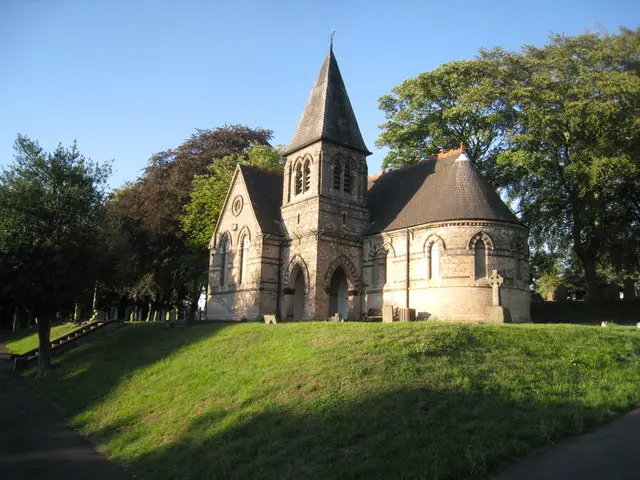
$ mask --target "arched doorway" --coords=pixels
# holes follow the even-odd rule
[[[305,296],[306,288],[304,270],[297,264],[291,272],[288,282],[289,286],[286,292],[287,309],[286,310],[288,320],[299,321],[305,318]]]
[[[342,319],[347,319],[349,315],[348,284],[346,276],[342,268],[338,267],[333,274],[328,292],[330,297],[329,306],[329,315],[332,316],[338,313]]]

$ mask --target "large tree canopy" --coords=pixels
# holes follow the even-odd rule
[[[406,81],[393,89],[392,94],[381,97],[378,104],[387,117],[387,122],[380,126],[383,130],[375,144],[391,149],[383,162],[383,169],[393,169],[418,162],[435,153],[456,148],[463,142],[469,156],[483,171],[491,170],[497,154],[505,148],[505,135],[512,122],[514,111],[507,94],[506,84],[509,80],[514,55],[501,49],[481,52],[475,60],[457,61],[443,64],[431,72],[426,72]]]
[[[119,271],[127,273],[119,276],[118,292],[136,303],[150,303],[157,308],[182,305],[188,299],[193,309],[207,280],[207,270],[208,254],[202,243],[193,243],[181,227],[180,220],[191,197],[194,179],[212,174],[210,168],[229,156],[245,156],[252,145],[267,145],[272,133],[268,130],[251,128],[239,125],[233,125],[213,129],[199,130],[177,148],[161,152],[152,156],[144,173],[138,181],[119,189],[110,204],[110,211],[119,232],[119,248],[130,249]]]
[[[534,251],[543,247],[563,250],[567,259],[574,253],[582,265],[590,299],[598,297],[598,270],[604,267],[637,271],[638,248],[640,235],[640,76],[640,30],[623,29],[616,35],[585,33],[574,37],[556,35],[542,48],[527,46],[520,52],[506,52],[501,49],[482,51],[475,59],[450,63],[405,82],[379,101],[387,116],[378,144],[390,148],[384,167],[395,168],[420,160],[435,152],[464,144],[475,161],[497,186],[503,188],[519,211],[520,218],[531,228]]]
[[[2,277],[0,296],[12,298],[17,305],[30,310],[39,320],[40,347],[39,364],[40,372],[44,373],[49,367],[49,328],[51,317],[57,311],[69,308],[95,280],[98,273],[93,262],[86,261],[98,255],[100,242],[99,235],[104,213],[105,187],[111,165],[94,163],[84,158],[74,143],[69,150],[60,146],[52,153],[45,153],[38,143],[19,135],[15,143],[15,162],[0,174],[0,270]]]
[[[638,74],[640,51],[640,32],[622,31],[620,35],[585,34],[574,37],[554,36],[544,48],[526,47],[518,61],[518,73],[510,88],[510,96],[518,106],[517,118],[508,140],[511,148],[498,156],[498,164],[510,196],[518,202],[524,220],[539,243],[552,241],[563,247],[571,247],[583,265],[589,295],[597,298],[597,265],[609,251],[631,245],[639,232],[640,156],[640,78]]]
[[[186,205],[185,214],[181,219],[182,227],[194,244],[204,247],[208,246],[212,236],[236,166],[241,162],[267,170],[282,171],[284,160],[281,149],[274,149],[267,145],[254,144],[247,150],[246,155],[230,155],[217,160],[209,167],[209,173],[204,175],[197,175],[193,181],[193,187],[189,203]]]

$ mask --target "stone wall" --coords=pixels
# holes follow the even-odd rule
[[[278,282],[279,246],[281,240],[279,236],[262,234],[252,208],[242,176],[238,173],[233,183],[210,246],[209,284],[207,302],[207,319],[220,320],[240,320],[244,318],[252,320],[259,315],[274,313],[277,306]],[[223,255],[220,248],[221,240],[225,234],[230,240],[229,250],[226,254],[227,273],[224,283],[220,285],[221,262]],[[243,198],[243,205],[239,213],[233,211],[233,201],[239,197]],[[249,239],[249,247],[241,254],[241,242],[244,236]],[[241,282],[239,276],[244,262]],[[247,256],[242,263],[242,256]]]
[[[307,147],[289,156],[285,168],[282,216],[288,242],[284,249],[281,275],[284,294],[280,309],[285,318],[293,313],[291,306],[295,292],[294,283],[298,267],[304,271],[305,283],[305,302],[303,320],[329,318],[329,304],[328,283],[336,269],[340,268],[344,271],[349,291],[349,319],[359,319],[361,315],[360,289],[361,255],[362,245],[361,236],[368,222],[368,212],[366,208],[366,188],[367,168],[364,154],[325,142],[320,142]],[[308,160],[311,166],[311,177],[309,189],[297,195],[294,188],[296,165]],[[335,188],[334,169],[338,162],[342,167],[349,162],[351,175],[351,192],[347,192],[342,188]],[[341,178],[344,185],[344,172]]]
[[[486,317],[485,309],[492,305],[492,291],[487,277],[494,268],[505,278],[501,289],[502,305],[509,308],[514,322],[530,321],[529,306],[530,301],[527,242],[527,231],[523,227],[495,222],[448,222],[439,224],[428,225],[370,236],[365,239],[363,277],[367,285],[364,298],[365,310],[381,308],[382,304],[391,304],[397,307],[408,307],[416,309],[419,318],[437,317],[444,320],[465,321],[483,321]],[[476,279],[474,246],[477,239],[482,239],[486,246],[486,276]],[[440,262],[439,275],[430,275],[430,248],[435,242],[440,247]],[[374,266],[386,263],[386,281],[374,282]],[[409,264],[407,267],[407,244],[409,253]]]

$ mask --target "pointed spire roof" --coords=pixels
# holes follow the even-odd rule
[[[355,149],[366,154],[370,154],[364,142],[343,81],[332,47],[331,45],[308,99],[307,104],[290,143],[285,153],[289,154],[320,140],[324,140]]]

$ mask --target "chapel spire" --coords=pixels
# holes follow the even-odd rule
[[[331,37],[330,47],[308,99],[307,104],[290,143],[285,153],[290,154],[315,142],[321,140],[352,148],[366,155],[370,154],[364,142],[354,113],[335,57],[333,53],[333,38]]]

